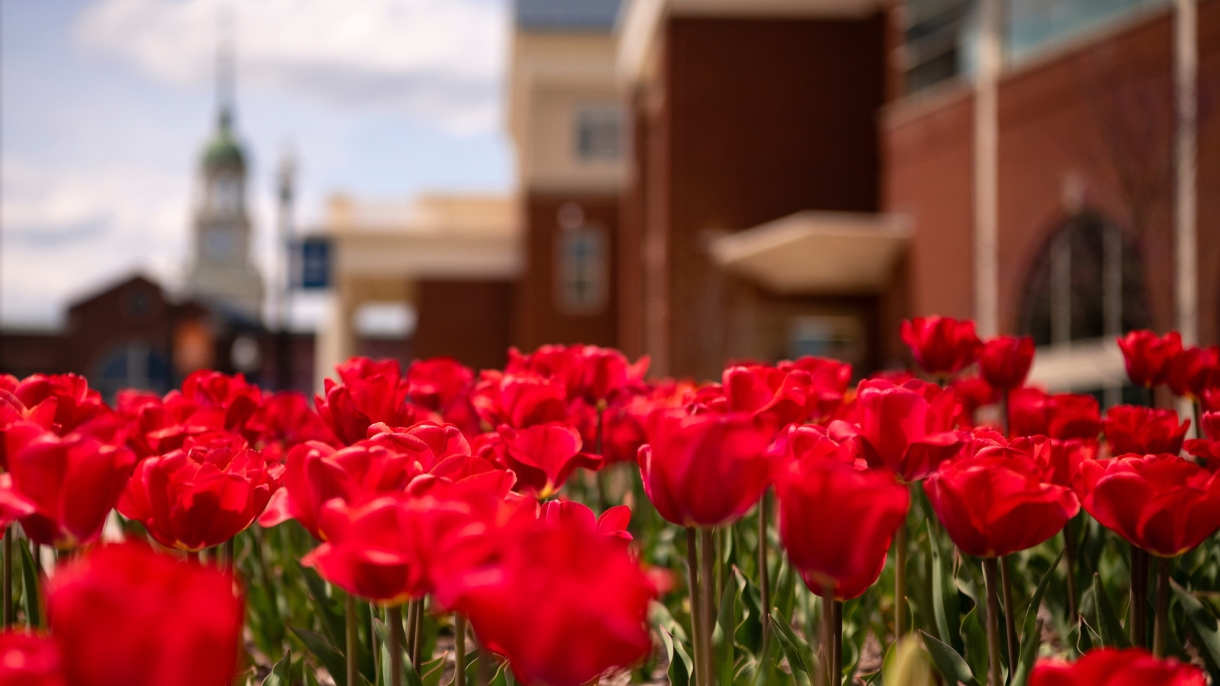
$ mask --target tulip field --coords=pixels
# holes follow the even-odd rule
[[[775,363],[731,362],[717,382],[649,377],[648,361],[596,346],[545,346],[528,354],[510,349],[505,369],[473,370],[445,357],[400,364],[355,357],[340,366],[319,397],[261,390],[241,377],[199,370],[165,396],[124,390],[109,404],[78,375],[0,376],[0,527],[4,527],[0,686],[533,686],[672,684],[676,686],[932,686],[1197,686],[1220,682],[1220,350],[1185,346],[1177,333],[1130,332],[1118,341],[1142,403],[1101,409],[1095,396],[1048,392],[1025,384],[1036,350],[1028,336],[979,340],[973,322],[932,316],[902,323],[913,365],[861,378],[840,361],[811,357]]]

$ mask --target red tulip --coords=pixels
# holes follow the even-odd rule
[[[800,572],[810,590],[820,595],[828,591],[841,601],[857,597],[876,581],[883,568],[892,537],[905,518],[909,504],[909,492],[889,474],[864,470],[836,460],[812,457],[794,461],[777,481],[780,534],[790,561]]]
[[[1033,460],[1020,454],[990,455],[984,453],[943,463],[925,483],[925,489],[932,506],[951,538],[963,552],[978,557],[999,557],[1038,545],[1062,530],[1067,521],[1079,511],[1080,504],[1070,488],[1043,482],[1042,470]]]
[[[1130,455],[1110,460],[1089,461],[1083,462],[1075,486],[1083,506],[1099,523],[1117,533],[1132,544],[1150,553],[1164,557],[1174,557],[1192,549],[1220,528],[1220,476],[1177,456],[1163,454],[1142,456]]]
[[[933,315],[903,321],[900,332],[901,338],[911,351],[917,363],[929,374],[940,376],[952,375],[974,362],[981,350],[982,344],[975,331],[975,323],[971,320],[959,320]]]
[[[180,391],[171,391],[163,399],[151,394],[128,391],[119,392],[119,413],[127,425],[129,445],[142,457],[164,454],[182,448],[189,438],[217,432],[242,432],[261,402],[261,392],[240,375],[230,376],[208,370],[200,370],[187,377]]]
[[[504,536],[501,531],[535,519],[536,501],[512,498],[507,492],[514,482],[509,472],[486,472],[459,480],[435,479],[418,488],[413,484],[412,493],[387,494],[353,506],[335,498],[323,505],[319,521],[320,537],[326,541],[303,559],[302,564],[315,567],[324,578],[353,594],[386,604],[394,604],[432,592],[438,581],[454,578],[494,559]]]
[[[430,472],[442,462],[453,457],[464,457],[472,454],[470,445],[458,427],[453,425],[425,421],[408,428],[392,428],[382,424],[376,424],[370,427],[368,440],[360,443],[372,446],[383,446],[393,452],[407,456],[414,472]]]
[[[24,633],[6,632],[0,635],[0,686],[64,686],[60,656],[55,643],[47,637]]]
[[[574,394],[591,403],[608,400],[631,387],[640,385],[651,361],[647,356],[641,357],[635,364],[630,363],[623,353],[615,349],[588,345],[589,346],[573,346],[580,350],[574,375],[568,381],[570,397]]]
[[[1010,432],[1017,436],[1045,435],[1058,440],[1085,439],[1096,439],[1101,431],[1100,409],[1094,396],[1081,394],[1049,394],[1039,389],[1026,387],[1013,392],[1009,395],[1009,410]]]
[[[631,516],[631,509],[625,505],[611,507],[598,516],[588,507],[578,502],[565,500],[551,500],[541,506],[540,518],[551,524],[566,524],[570,522],[577,526],[582,526],[589,531],[620,540],[625,544],[634,539],[627,530]]]
[[[1203,415],[1200,422],[1200,429],[1207,438],[1199,439],[1189,439],[1184,442],[1184,446],[1187,452],[1199,459],[1204,466],[1214,471],[1220,464],[1220,412],[1208,412]]]
[[[36,508],[31,501],[13,490],[11,473],[1,473],[0,478],[0,528],[5,528],[17,520],[35,514]]]
[[[542,499],[555,493],[565,482],[577,466],[596,471],[602,467],[601,457],[581,452],[582,441],[578,432],[566,424],[555,422],[535,425],[518,431],[506,426],[499,429],[504,441],[504,464],[517,475],[517,490],[535,492]]]
[[[313,409],[304,395],[295,391],[284,391],[263,397],[259,406],[250,418],[245,422],[242,434],[254,448],[260,450],[268,461],[281,462],[288,451],[296,445],[310,441],[318,441],[330,444],[338,444],[334,434]]]
[[[224,543],[249,526],[264,510],[273,491],[279,487],[285,468],[277,462],[269,465],[257,451],[222,445],[200,445],[143,460],[137,466],[118,505],[118,510],[126,517],[143,523],[152,537],[163,546],[188,551],[196,551]]]
[[[953,379],[950,385],[962,403],[961,424],[971,426],[975,423],[975,414],[979,408],[996,403],[1001,399],[1001,393],[984,378],[975,376],[960,376]]]
[[[276,492],[268,506],[266,515],[259,519],[260,526],[269,527],[291,518],[295,519],[316,538],[321,538],[319,527],[320,512],[326,502],[335,498],[354,506],[384,495],[403,491],[415,472],[410,455],[390,450],[384,446],[364,442],[337,451],[324,443],[309,442],[294,447],[286,458],[282,489]]]
[[[507,657],[519,683],[577,686],[591,681],[609,669],[630,666],[648,654],[652,647],[647,618],[649,604],[658,589],[617,540],[590,531],[582,522],[559,519],[514,528],[503,540],[497,562],[445,583],[437,594],[442,604],[467,614],[482,646]]]
[[[241,374],[231,376],[211,370],[199,370],[189,375],[182,383],[181,397],[201,410],[218,412],[223,418],[223,426],[226,430],[235,431],[240,429],[248,418],[256,411],[261,400],[261,392],[258,387],[248,383]]]
[[[47,403],[53,416],[53,431],[62,436],[72,432],[89,422],[111,414],[111,410],[104,404],[98,391],[89,389],[85,378],[74,374],[51,375],[35,374],[20,381],[12,391],[26,408],[34,408]]]
[[[1035,351],[1033,338],[1029,336],[998,336],[987,341],[983,347],[978,359],[980,374],[993,386],[1003,391],[1010,390],[1022,387],[1031,367]]]
[[[367,437],[368,426],[380,422],[392,427],[408,427],[428,417],[427,410],[407,403],[408,383],[401,376],[397,361],[389,360],[374,362],[366,358],[353,358],[335,368],[342,382],[336,383],[329,379],[325,379],[325,394],[314,399],[319,412],[343,445],[351,445]]]
[[[820,426],[808,425],[790,426],[783,430],[769,449],[772,454],[780,456],[784,465],[803,460],[830,460],[866,468],[867,464],[861,457],[852,445],[841,443],[833,439],[826,429]]]
[[[852,437],[861,455],[871,467],[887,469],[908,483],[921,480],[933,472],[942,461],[955,455],[969,435],[954,430],[961,411],[961,405],[954,391],[916,380],[898,387],[886,381],[865,381],[860,384],[856,401],[860,423],[857,429],[841,421],[831,424],[831,431],[840,441]]]
[[[1057,660],[1041,660],[1033,669],[1029,679],[1029,686],[1204,686],[1207,682],[1203,671],[1195,666],[1181,663],[1174,659],[1160,659],[1140,648],[1124,649],[1102,648],[1089,651],[1073,664]]]
[[[669,521],[682,526],[714,527],[736,520],[752,507],[771,484],[777,460],[767,452],[769,438],[775,431],[769,424],[747,414],[710,414],[691,416],[679,409],[655,412],[649,423],[649,444],[642,446],[638,457],[641,475],[646,493],[660,514]]]
[[[980,431],[975,433],[975,439],[964,451],[966,455],[1001,457],[1021,456],[1032,460],[1037,465],[1043,482],[1064,487],[1071,487],[1083,461],[1097,459],[1098,445],[1097,440],[1083,439],[1060,440],[1048,438],[1044,436],[1018,437],[1008,440],[995,431]]]
[[[85,433],[73,433],[65,437],[58,436],[30,423],[23,423],[6,430],[6,443],[13,491],[34,506],[34,513],[20,519],[26,534],[35,542],[60,548],[71,548],[97,541],[100,536],[106,518],[122,493],[136,463],[136,456],[125,446],[116,447]]]
[[[408,394],[412,402],[439,414],[444,422],[456,425],[463,433],[472,436],[480,432],[480,422],[469,399],[474,388],[474,372],[453,358],[438,357],[413,362],[407,370]]]
[[[1184,439],[1190,425],[1189,418],[1180,424],[1177,413],[1171,409],[1159,410],[1140,406],[1120,405],[1109,408],[1103,424],[1104,433],[1111,446],[1111,454],[1118,455],[1133,453],[1141,455],[1162,453],[1177,454],[1181,451]]]
[[[786,371],[765,365],[739,365],[726,368],[722,376],[723,403],[713,403],[712,410],[724,412],[737,412],[770,416],[771,423],[779,427],[804,421],[808,416],[807,406],[811,378],[808,372],[798,369]]]
[[[234,594],[232,577],[215,569],[179,561],[169,556],[156,554],[141,545],[127,544],[103,547],[58,571],[48,584],[47,607],[52,636],[59,649],[66,683],[72,686],[202,686],[234,683],[241,637],[243,601]]]
[[[1168,362],[1167,381],[1172,391],[1176,396],[1200,399],[1214,377],[1220,374],[1220,347],[1215,346],[1203,348],[1193,346],[1183,349]]]
[[[1150,388],[1167,382],[1171,362],[1182,350],[1181,338],[1178,332],[1172,331],[1160,337],[1148,330],[1134,330],[1116,340],[1122,351],[1128,375],[1134,385]]]
[[[810,377],[807,394],[806,414],[811,421],[825,422],[839,407],[842,403],[852,376],[852,365],[838,360],[811,356],[805,356],[793,361],[781,361],[776,366],[783,371],[801,370],[808,373]]]
[[[354,595],[388,605],[400,604],[408,599],[421,596],[429,591],[428,578],[421,563],[418,531],[422,514],[417,502],[401,494],[377,498],[360,505],[350,506],[339,500],[331,500],[323,506],[320,516],[320,530],[325,542],[304,557],[300,564],[315,567],[322,577]]]
[[[562,422],[568,419],[566,388],[562,382],[529,373],[516,373],[504,374],[497,371],[484,371],[470,399],[481,420],[491,427],[506,425],[517,429],[550,422]]]

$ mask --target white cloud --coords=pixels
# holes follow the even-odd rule
[[[61,323],[62,305],[92,293],[95,288],[133,272],[142,272],[171,287],[175,285],[185,254],[190,189],[188,180],[144,169],[115,167],[90,170],[49,170],[11,156],[4,161],[4,233],[2,254],[3,300],[0,311],[6,324],[33,326],[53,326]]]
[[[76,44],[89,52],[116,58],[159,81],[192,87],[212,81],[214,71],[218,20],[223,7],[235,8],[239,90],[266,89],[305,97],[342,107],[380,107],[401,111],[454,132],[490,132],[498,123],[499,87],[507,45],[507,9],[503,0],[242,0],[99,0],[81,12],[73,31]]]

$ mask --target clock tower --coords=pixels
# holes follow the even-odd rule
[[[261,321],[264,290],[262,279],[250,258],[252,231],[246,199],[247,160],[243,149],[234,132],[231,80],[231,57],[222,48],[218,61],[218,115],[216,132],[203,151],[199,172],[198,202],[193,223],[192,256],[186,287],[192,296],[254,321]]]

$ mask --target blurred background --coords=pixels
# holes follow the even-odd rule
[[[978,320],[981,334],[1030,333],[1040,346],[1032,381],[1052,389],[1094,393],[1111,405],[1130,392],[1114,336],[1133,328],[1180,329],[1188,344],[1220,341],[1220,130],[1220,3],[1189,0],[175,0],[0,0],[3,186],[0,237],[0,367],[13,374],[77,371],[106,393],[127,385],[164,391],[201,366],[242,372],[268,387],[315,389],[334,364],[353,354],[410,359],[448,354],[477,367],[501,366],[508,346],[585,342],[651,356],[653,373],[714,379],[727,359],[775,360],[809,354],[840,357],[864,373],[906,363],[897,330],[902,318],[933,313]]]

